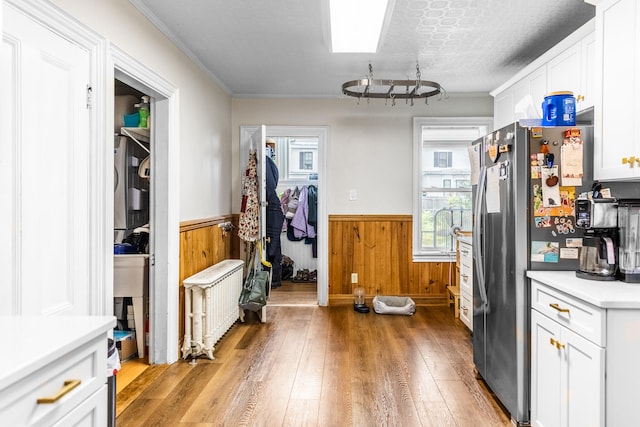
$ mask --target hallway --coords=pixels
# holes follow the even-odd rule
[[[261,324],[252,315],[245,324],[237,323],[220,341],[215,351],[216,360],[198,359],[195,367],[184,360],[171,365],[152,366],[119,393],[117,398],[118,426],[212,426],[216,425],[313,426],[508,426],[509,420],[484,385],[474,377],[469,331],[453,316],[453,309],[446,307],[419,307],[413,317],[355,313],[350,306],[316,307],[270,306],[268,314],[268,324]]]

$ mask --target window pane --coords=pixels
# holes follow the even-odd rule
[[[471,230],[472,195],[471,192],[425,192],[422,199],[422,236],[421,240],[423,249],[431,249],[447,251],[455,250],[455,241],[454,237],[451,233],[452,227],[458,227],[462,230]]]
[[[275,142],[275,149],[276,155],[275,161],[279,171],[281,182],[313,179],[317,179],[318,163],[318,144],[319,138],[314,136],[268,136],[268,138]]]
[[[485,135],[493,124],[492,117],[481,117],[469,118],[461,117],[439,118],[414,118],[414,152],[418,157],[414,163],[414,187],[419,192],[414,196],[413,247],[414,259],[426,260],[450,258],[451,253],[455,251],[455,237],[452,232],[456,226],[465,231],[471,231],[472,205],[470,160],[468,148],[472,142]]]
[[[301,170],[312,170],[313,168],[313,152],[307,151],[300,152],[299,166]]]

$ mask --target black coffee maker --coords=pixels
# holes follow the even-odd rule
[[[576,226],[586,229],[583,239],[582,248],[580,252],[580,266],[575,276],[585,279],[611,281],[616,280],[617,264],[617,215],[618,201],[613,198],[601,198],[597,199],[576,199]]]

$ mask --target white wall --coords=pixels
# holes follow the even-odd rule
[[[180,221],[239,212],[240,197],[238,145],[240,125],[262,124],[273,125],[326,125],[330,127],[327,155],[328,214],[411,214],[412,117],[419,116],[491,116],[493,112],[492,98],[487,94],[451,95],[444,101],[431,100],[428,106],[418,102],[414,107],[407,107],[400,101],[396,107],[384,106],[382,99],[358,105],[355,99],[322,99],[318,100],[230,98],[196,65],[192,62],[126,0],[52,0],[55,4],[106,38],[112,43],[179,88],[180,112]],[[347,197],[352,189],[357,191],[358,199],[350,202]]]
[[[138,59],[144,65],[179,89],[179,114],[180,172],[179,180],[180,196],[180,221],[204,218],[232,213],[231,183],[231,98],[216,85],[214,81],[176,47],[126,0],[53,0],[52,2],[101,35],[128,54]]]
[[[413,117],[482,116],[493,116],[493,99],[487,94],[450,94],[448,99],[430,100],[429,105],[418,103],[411,108],[400,101],[396,107],[384,106],[384,100],[372,100],[370,104],[362,102],[358,106],[355,99],[256,99],[234,98],[232,102],[232,123],[233,141],[239,141],[239,126],[262,124],[270,125],[329,126],[327,154],[327,214],[412,214],[412,177]],[[233,212],[240,212],[240,162],[237,143],[233,145]],[[357,190],[357,201],[349,201],[349,190]]]

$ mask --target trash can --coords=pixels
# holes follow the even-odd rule
[[[108,399],[108,418],[107,427],[115,427],[116,423],[116,374],[121,368],[119,355],[117,350],[115,341],[108,337],[108,344],[107,373]]]

